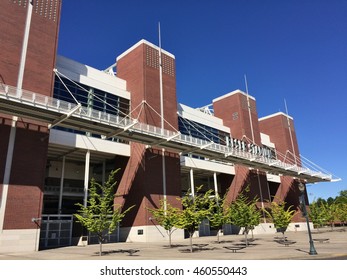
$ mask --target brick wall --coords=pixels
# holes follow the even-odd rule
[[[245,136],[252,141],[252,129],[253,127],[254,141],[257,145],[261,145],[261,141],[258,120],[258,116],[256,106],[256,102],[253,98],[249,98],[250,106],[251,109],[252,127],[249,115],[248,105],[247,100],[247,96],[241,92],[237,92],[231,95],[227,95],[218,99],[219,100],[214,100],[213,105],[214,112],[216,117],[223,119],[224,125],[230,127],[232,137],[235,138],[245,140],[243,137]]]
[[[277,158],[284,162],[293,163],[295,162],[294,158],[291,153],[295,154],[299,158],[299,149],[298,145],[294,126],[294,122],[292,118],[288,118],[285,114],[279,113],[261,119],[259,122],[260,130],[264,133],[270,135],[270,139],[275,145],[276,149],[279,153],[277,154]],[[293,205],[293,209],[297,209],[299,204],[299,200],[298,181],[291,177],[287,176],[281,176],[281,182],[279,186],[275,195],[275,201],[285,201],[289,205]],[[301,215],[296,215],[293,221],[301,221],[302,219]],[[300,160],[298,159],[296,164],[301,165]],[[291,144],[293,139],[293,145]],[[290,150],[290,153],[286,152]]]
[[[31,218],[36,218],[41,216],[43,190],[46,167],[46,160],[48,144],[48,132],[46,124],[19,118],[17,125],[11,174],[6,206],[4,224],[4,229],[25,229],[36,228],[35,224],[31,222]],[[23,89],[32,91],[49,96],[53,95],[54,73],[58,36],[61,0],[46,0],[44,1],[34,1],[23,82]],[[1,19],[0,30],[0,83],[16,86],[18,77],[20,59],[22,48],[26,18],[29,0],[2,0],[0,4],[0,15]],[[0,130],[1,134],[0,147],[0,182],[3,182],[10,128],[12,116],[0,114]]]
[[[35,4],[33,9],[28,46],[26,65],[24,75],[23,88],[43,94],[51,96],[53,87],[54,77],[53,69],[55,66],[55,62],[59,24],[59,20],[61,0],[47,0],[45,1],[34,1]],[[15,1],[5,0],[0,2],[0,9],[1,19],[0,32],[1,36],[0,45],[1,52],[0,61],[0,80],[7,84],[16,86],[19,68],[27,9],[26,5],[18,3],[25,3],[28,1]]]
[[[223,124],[229,127],[233,138],[241,139],[246,142],[252,142],[254,135],[254,143],[261,146],[261,141],[257,110],[256,107],[256,100],[249,96],[249,100],[251,115],[250,119],[247,97],[248,96],[240,91],[235,91],[235,92],[228,94],[214,100],[213,105],[215,115],[223,120]],[[249,170],[248,167],[237,165],[235,169],[235,175],[232,181],[228,182],[225,188],[228,189],[227,198],[230,202],[236,199],[240,192],[244,191],[248,186],[250,191],[246,194],[252,198],[256,196],[264,201],[269,200],[269,193],[267,183],[266,174],[263,172],[255,170]]]
[[[143,144],[131,143],[131,154],[118,188],[117,193],[122,195],[122,197],[116,198],[116,202],[128,207],[132,205],[136,205],[127,216],[121,225],[126,226],[131,226],[154,225],[149,220],[150,214],[147,209],[150,208],[155,208],[159,206],[159,200],[163,198],[162,157],[162,153],[161,149],[155,148],[146,148]],[[131,94],[131,110],[133,110],[132,116],[139,119],[140,122],[146,123],[161,127],[160,110],[159,53],[157,49],[146,43],[142,43],[117,61],[117,76],[127,81],[127,89]],[[163,53],[162,59],[163,69],[163,82],[164,118],[168,123],[164,122],[164,128],[172,130],[178,128],[176,89],[175,66],[174,58]],[[178,154],[166,151],[165,155],[166,175],[166,184],[167,198],[171,204],[177,204],[176,197],[181,196],[180,177],[180,161]],[[153,109],[146,105],[141,109],[134,110],[145,99]]]
[[[289,153],[288,155],[287,150],[299,157],[299,149],[296,136],[293,119],[289,117],[289,126],[288,124],[288,120],[285,114],[276,114],[275,115],[264,118],[259,121],[260,131],[270,136],[270,140],[275,144],[276,148],[282,155],[278,154],[278,159],[279,159],[285,162],[294,162],[294,157]],[[292,146],[291,135],[293,140],[293,144]],[[300,161],[298,161],[298,165],[300,165]],[[294,145],[294,150],[292,149]],[[284,156],[287,154],[287,157]],[[288,130],[291,129],[291,131]]]
[[[48,144],[48,133],[40,131],[39,127],[33,127],[27,128],[17,128],[15,142],[15,147],[13,157],[10,181],[6,206],[4,225],[4,229],[22,229],[37,228],[31,221],[32,218],[36,218],[41,216],[42,200],[43,193],[46,163],[46,156]],[[44,126],[43,130],[47,129]]]

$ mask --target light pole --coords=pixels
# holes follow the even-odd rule
[[[300,182],[298,187],[300,192],[300,197],[299,197],[301,212],[302,210],[303,215],[306,219],[307,226],[309,238],[310,248],[309,255],[317,255],[317,253],[314,246],[314,242],[313,242],[310,228],[307,210],[306,211],[305,194],[305,190],[306,188],[304,184]]]

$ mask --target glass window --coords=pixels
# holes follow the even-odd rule
[[[229,137],[229,134],[225,132],[219,130],[196,122],[185,119],[180,116],[178,116],[179,126],[179,130],[182,134],[189,135],[196,138],[211,141],[215,143],[226,145],[226,139],[230,138]]]
[[[86,107],[109,114],[116,115],[126,116],[129,112],[129,100],[120,97],[115,95],[98,89],[92,88],[76,82],[73,82],[65,78],[60,78],[56,77],[54,85],[54,92],[53,97],[73,104],[76,104],[75,98],[82,106]],[[71,132],[73,130],[59,127],[58,129]],[[75,133],[82,133],[77,131],[73,131]]]

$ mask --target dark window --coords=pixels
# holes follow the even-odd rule
[[[229,134],[225,132],[219,130],[199,123],[185,119],[180,116],[178,116],[179,127],[179,131],[183,134],[191,136],[200,139],[211,141],[215,143],[226,145],[226,139],[229,138]]]
[[[115,115],[119,115],[123,117],[129,114],[129,100],[101,90],[93,88],[91,88],[76,82],[73,82],[65,78],[60,78],[56,77],[54,85],[54,98],[68,102],[72,104],[76,104],[76,99],[83,106],[89,108],[109,114]],[[70,129],[58,127],[56,128],[66,131],[77,133],[81,133],[83,132],[75,131]]]

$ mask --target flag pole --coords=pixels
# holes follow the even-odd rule
[[[161,32],[160,21],[158,24],[159,48],[159,74],[160,94],[160,105],[161,125],[162,133],[164,133],[164,114],[163,95],[163,91],[162,62],[162,57],[161,36]],[[167,209],[166,194],[166,171],[165,152],[165,148],[162,148],[162,172],[163,192],[164,204],[164,208],[165,214]]]

